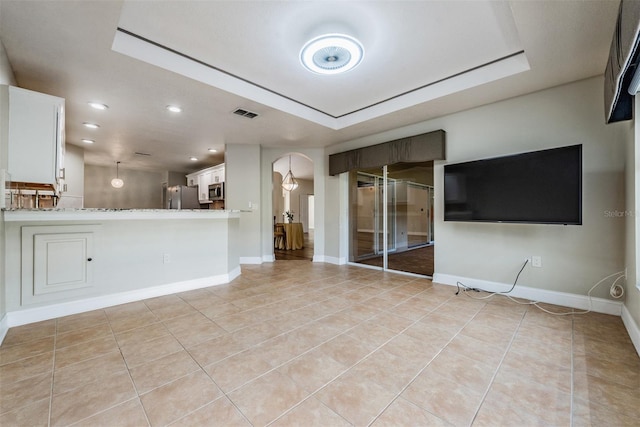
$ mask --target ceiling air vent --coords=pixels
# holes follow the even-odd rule
[[[242,116],[247,118],[252,119],[258,116],[259,114],[257,113],[238,108],[233,113],[237,115]]]
[[[151,154],[149,153],[139,152],[135,152],[135,155],[142,156],[151,156]]]

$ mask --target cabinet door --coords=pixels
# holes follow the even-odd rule
[[[199,181],[198,185],[199,189],[199,200],[204,201],[209,199],[208,188],[211,183],[213,183],[213,171],[208,171],[210,172],[205,172],[199,175]]]
[[[101,225],[93,224],[91,225],[73,225],[25,226],[21,227],[21,305],[39,304],[66,298],[77,297],[95,292],[93,282],[94,270],[99,267],[96,263],[97,238]]]
[[[18,88],[11,87],[9,91],[8,170],[12,181],[53,184],[57,184],[63,153],[64,117],[64,100],[54,97]]]
[[[92,268],[93,238],[93,233],[63,233],[61,234],[35,234],[34,239],[34,263],[33,267],[34,277],[34,294],[39,295],[47,293],[64,291],[89,286],[93,280]]]

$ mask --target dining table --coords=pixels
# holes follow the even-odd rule
[[[278,227],[282,227],[284,230],[284,238],[276,240],[276,248],[283,250],[295,250],[304,248],[304,237],[302,223],[298,222],[293,222],[289,223],[279,223],[275,225]]]

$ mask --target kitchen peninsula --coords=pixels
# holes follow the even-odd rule
[[[36,209],[2,210],[6,243],[6,266],[5,273],[7,314],[0,328],[1,338],[9,327],[143,299],[226,283],[240,275],[239,254],[237,250],[239,211],[191,210]]]

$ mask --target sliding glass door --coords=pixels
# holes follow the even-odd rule
[[[431,163],[421,164],[392,165],[381,169],[356,171],[351,173],[350,258],[352,262],[388,269],[426,275],[433,275],[433,247],[434,241],[433,218],[433,169]]]
[[[352,206],[356,209],[354,228],[354,258],[356,262],[381,256],[384,252],[384,210],[385,191],[382,177],[366,172],[358,172],[356,176],[356,203]],[[391,195],[387,203],[393,206],[387,207],[387,223],[394,221],[395,210],[393,207],[394,199],[393,194],[395,190],[393,182],[387,184],[387,190]],[[387,230],[387,250],[393,251],[395,242],[393,226]]]

